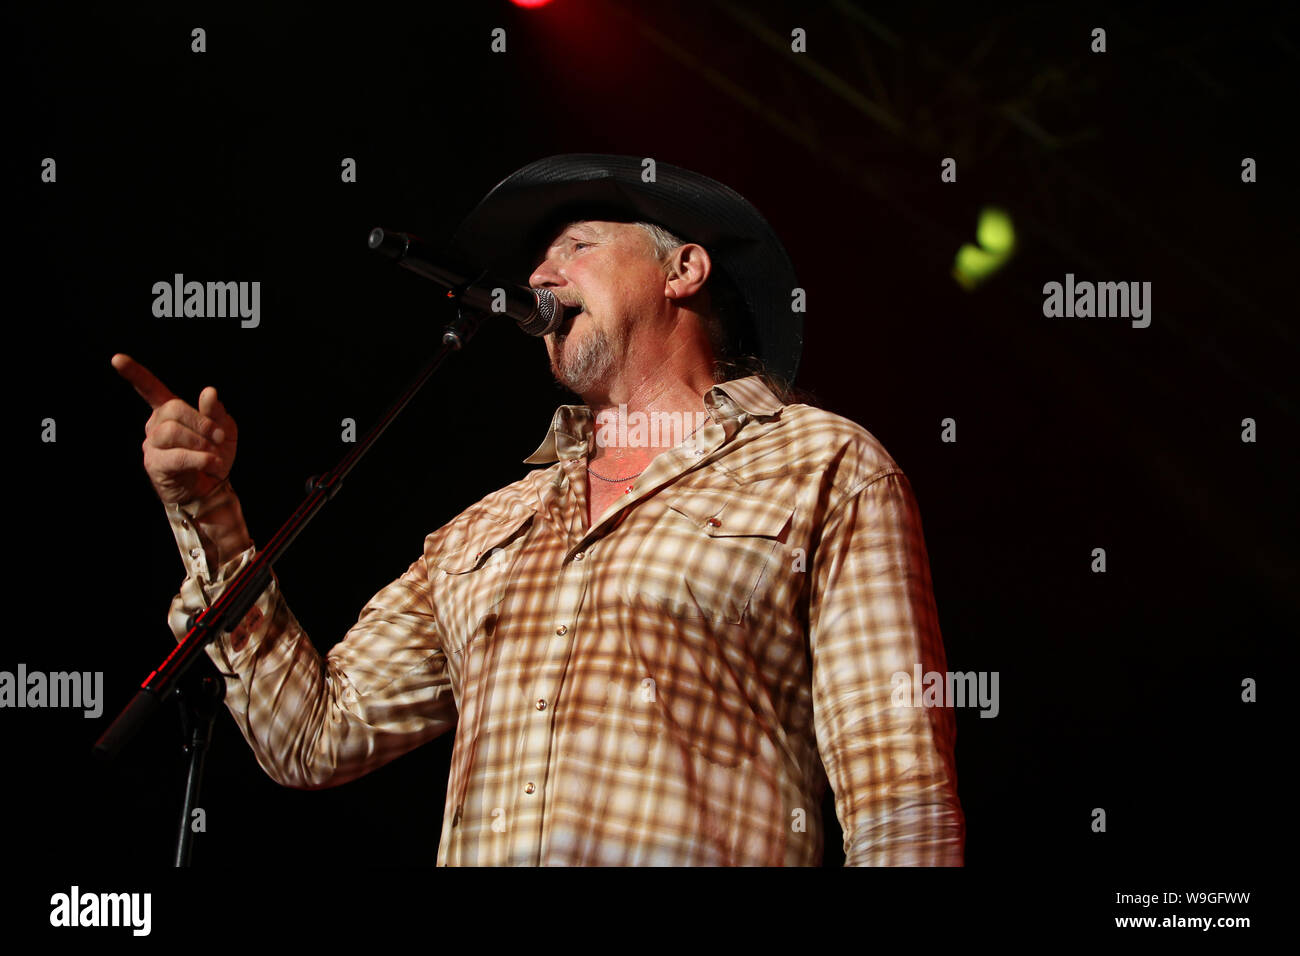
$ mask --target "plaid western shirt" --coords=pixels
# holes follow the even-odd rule
[[[425,539],[423,554],[369,602],[343,640],[322,659],[291,613],[275,578],[235,631],[218,637],[206,650],[227,678],[226,703],[262,767],[281,785],[313,789],[347,782],[451,729],[456,730],[438,865],[817,865],[822,855],[821,797],[831,783],[849,865],[961,865],[965,824],[956,792],[953,710],[900,703],[897,675],[946,669],[919,513],[907,478],[873,435],[842,417],[805,405],[781,405],[757,377],[714,386],[703,399],[712,419],[689,439],[656,457],[622,498],[587,528],[586,461],[595,441],[593,415],[586,406],[561,406],[531,463],[550,464],[480,501]],[[179,640],[189,614],[209,604],[254,553],[254,546],[209,574],[210,547],[192,520],[233,493],[227,484],[206,499],[167,509],[188,573],[168,620]]]

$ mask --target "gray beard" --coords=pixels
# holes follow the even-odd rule
[[[582,395],[588,392],[593,386],[607,377],[613,368],[615,360],[614,350],[604,329],[597,328],[570,346],[567,342],[557,343],[557,358],[552,363],[552,371],[557,381],[572,392]]]

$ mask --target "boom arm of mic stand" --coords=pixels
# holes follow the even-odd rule
[[[233,579],[215,603],[190,620],[187,635],[144,681],[137,693],[94,745],[94,754],[101,759],[112,759],[163,700],[167,699],[206,646],[220,634],[234,629],[269,584],[273,565],[327,501],[337,493],[347,475],[432,376],[448,353],[462,348],[486,317],[480,313],[463,309],[444,332],[441,346],[415,379],[374,426],[331,472],[308,481],[308,496],[251,563]]]

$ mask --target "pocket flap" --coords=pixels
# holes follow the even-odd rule
[[[670,503],[669,508],[689,519],[711,537],[751,536],[778,539],[785,534],[795,511],[787,502],[753,498],[729,496],[721,500],[711,497],[694,497]]]
[[[504,548],[526,530],[536,513],[532,509],[506,515],[484,512],[467,520],[463,529],[454,530],[437,555],[430,559],[437,568],[451,574],[462,574],[476,569],[488,562],[494,553]]]

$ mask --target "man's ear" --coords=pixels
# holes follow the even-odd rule
[[[667,278],[665,288],[665,294],[668,298],[685,299],[699,292],[704,286],[712,270],[711,258],[703,246],[693,243],[688,243],[672,251],[667,264]]]

